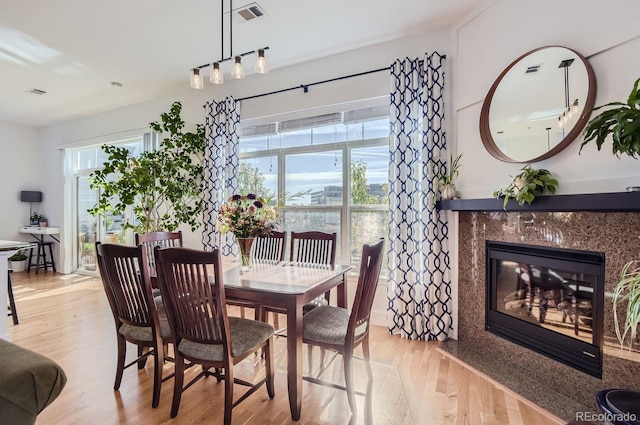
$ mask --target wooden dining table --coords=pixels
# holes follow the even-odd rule
[[[292,420],[299,420],[301,415],[302,387],[302,330],[303,306],[334,288],[337,290],[337,306],[346,307],[347,299],[347,273],[351,270],[350,266],[339,265],[334,267],[302,264],[289,262],[254,262],[250,270],[244,272],[239,261],[225,258],[222,263],[224,273],[223,277],[226,297],[238,300],[243,300],[258,304],[284,308],[287,312],[287,368],[289,401]]]

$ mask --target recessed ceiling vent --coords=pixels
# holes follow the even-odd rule
[[[535,73],[538,72],[541,66],[540,64],[537,65],[529,66],[525,72],[527,74]]]
[[[265,15],[264,9],[255,2],[233,10],[233,18],[235,22],[245,22],[257,18],[261,17]]]
[[[40,89],[34,88],[27,90],[24,92],[38,95],[42,95],[48,93],[45,91]]]

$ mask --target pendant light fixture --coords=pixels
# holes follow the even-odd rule
[[[220,69],[220,64],[219,62],[215,62],[211,64],[210,82],[213,84],[223,84],[224,80],[224,75],[222,71]]]
[[[194,68],[191,73],[190,84],[191,88],[196,89],[202,89],[203,87],[203,83],[202,79],[200,75],[200,71],[198,68]]]
[[[268,65],[265,58],[265,54],[264,49],[258,49],[258,55],[256,60],[254,69],[256,73],[265,74],[268,72]]]
[[[265,51],[269,49],[268,46],[235,55],[233,53],[232,32],[233,34],[233,21],[232,14],[235,13],[232,0],[228,0],[228,30],[226,31],[228,36],[228,47],[229,55],[225,57],[225,6],[225,0],[221,0],[221,59],[212,62],[207,64],[198,66],[191,70],[190,86],[195,89],[203,89],[203,80],[200,74],[200,70],[207,67],[210,67],[209,81],[213,84],[219,85],[224,83],[224,74],[221,65],[225,62],[229,61],[233,58],[234,62],[230,75],[233,79],[243,79],[246,75],[242,62],[243,57],[251,55],[256,55],[256,59],[254,69],[255,73],[266,74],[269,69],[265,56]],[[258,7],[258,12],[253,18],[265,15]],[[250,13],[254,13],[257,5],[253,4]],[[239,10],[237,14],[243,15],[244,10]]]
[[[231,76],[236,79],[242,79],[245,77],[245,73],[241,60],[241,56],[235,56],[235,61],[233,69],[231,73]]]

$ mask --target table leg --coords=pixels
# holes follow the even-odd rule
[[[302,305],[297,300],[293,300],[288,306],[287,323],[287,345],[288,367],[288,382],[289,400],[291,415],[293,420],[299,420],[301,415],[302,387]]]
[[[347,277],[346,273],[342,273],[342,283],[339,284],[336,289],[337,291],[337,305],[340,307],[346,308],[347,304]]]

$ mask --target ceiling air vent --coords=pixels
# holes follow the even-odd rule
[[[234,21],[239,22],[245,22],[265,15],[264,9],[255,2],[233,10],[233,17]]]
[[[529,66],[526,70],[525,72],[526,74],[535,73],[540,69],[541,65],[539,64],[537,65]]]
[[[24,92],[38,95],[42,95],[48,93],[45,91],[40,89],[34,88],[27,90]]]

